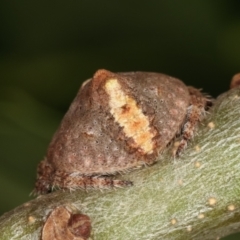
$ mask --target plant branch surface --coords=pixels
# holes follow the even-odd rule
[[[91,239],[98,240],[112,239],[116,240],[131,239],[147,240],[164,239],[216,239],[238,231],[240,226],[240,108],[240,88],[236,88],[218,97],[211,111],[200,125],[196,135],[180,158],[174,159],[167,150],[159,158],[158,163],[120,176],[120,178],[134,181],[133,187],[104,190],[91,190],[87,192],[80,190],[70,192],[59,191],[39,197],[16,208],[0,217],[0,239],[40,239],[42,228],[50,212],[56,207],[62,205],[69,209],[76,210],[90,217],[92,226]]]

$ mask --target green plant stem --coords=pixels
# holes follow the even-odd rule
[[[215,239],[239,231],[240,227],[240,106],[240,89],[236,88],[220,96],[211,111],[200,125],[196,135],[180,158],[174,159],[167,150],[160,156],[157,164],[116,177],[131,180],[135,186],[121,189],[113,189],[101,191],[93,190],[87,192],[80,190],[70,192],[58,191],[35,199],[7,213],[0,217],[0,239],[39,239],[42,227],[50,211],[61,204],[76,209],[90,217],[92,224],[92,238],[96,240],[115,239],[113,240],[134,239],[146,240],[161,239]]]

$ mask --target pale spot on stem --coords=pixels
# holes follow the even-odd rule
[[[217,201],[216,198],[212,197],[211,196],[208,200],[208,204],[211,206],[212,206],[216,205]]]
[[[210,122],[209,121],[208,126],[210,129],[214,129],[215,127],[215,126],[214,122]]]
[[[200,168],[201,167],[201,163],[197,161],[198,162],[194,162],[196,163],[194,164],[196,168]]]
[[[203,213],[201,213],[198,215],[198,219],[203,219],[205,217]]]
[[[170,219],[172,220],[170,221],[172,225],[175,225],[177,222],[176,218],[172,218],[174,219]]]
[[[37,219],[33,216],[29,216],[28,218],[28,222],[29,224],[33,224],[36,220]]]
[[[229,211],[234,211],[235,209],[235,205],[231,204],[230,205],[229,204],[227,208],[228,210]]]
[[[187,227],[187,231],[190,232],[192,231],[192,226],[190,225],[188,226]]]
[[[198,145],[196,145],[195,148],[196,152],[199,152],[201,149],[202,148]]]
[[[183,181],[184,180],[180,179],[179,178],[178,183],[181,187],[183,185]]]

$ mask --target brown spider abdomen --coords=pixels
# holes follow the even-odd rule
[[[106,174],[114,174],[118,172],[123,172],[140,166],[144,164],[151,164],[156,161],[157,157],[179,131],[183,125],[186,118],[192,97],[187,86],[179,80],[163,74],[143,72],[113,73],[106,70],[100,70],[95,73],[92,79],[87,81],[80,89],[77,95],[63,119],[59,128],[51,141],[44,164],[50,166],[53,173],[49,179],[50,186],[57,185],[64,188],[77,187],[87,187],[84,185],[97,185],[95,180]],[[40,173],[37,179],[46,179],[44,173]],[[77,179],[74,186],[74,175]]]

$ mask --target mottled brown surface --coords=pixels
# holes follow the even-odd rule
[[[86,240],[90,237],[91,229],[91,224],[90,219],[88,216],[81,214],[73,214],[67,210],[64,206],[59,206],[61,207],[56,207],[50,214],[47,219],[43,227],[42,232],[42,240]]]
[[[54,186],[59,186],[60,188],[95,187],[107,186],[111,182],[110,186],[120,185],[121,186],[126,184],[118,181],[114,182],[107,180],[105,185],[103,178],[95,177],[91,179],[92,176],[100,176],[129,170],[145,164],[152,164],[156,158],[182,128],[192,110],[188,110],[191,103],[193,93],[189,94],[189,90],[182,81],[163,74],[144,72],[114,73],[104,70],[99,70],[94,76],[92,80],[87,82],[80,90],[62,121],[50,144],[45,160],[40,166],[38,170],[38,180],[36,184],[36,191],[42,193],[47,192]],[[141,150],[141,146],[135,142],[133,137],[127,137],[124,131],[124,127],[120,127],[118,123],[110,112],[109,97],[104,87],[106,82],[112,78],[117,79],[125,95],[136,101],[138,107],[147,118],[149,122],[150,131],[152,132],[153,151],[149,154],[145,153]],[[192,131],[200,117],[194,113],[193,115],[197,120],[189,123]],[[45,176],[44,169],[49,167],[53,170],[50,177]],[[187,132],[180,148],[184,148],[188,139]],[[199,91],[195,90],[200,98],[205,99]],[[204,110],[204,105],[201,109],[196,113],[201,114]],[[126,109],[121,109],[125,113]],[[186,130],[189,125],[185,125]],[[136,135],[138,131],[136,128]]]

